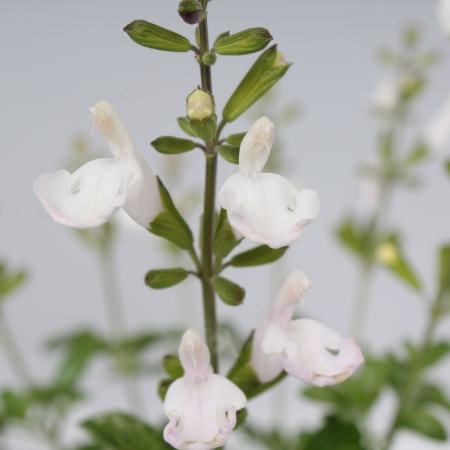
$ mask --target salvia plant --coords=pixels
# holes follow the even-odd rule
[[[450,245],[444,242],[437,250],[436,283],[429,293],[405,250],[400,226],[389,224],[388,213],[398,189],[420,187],[421,167],[436,159],[450,128],[448,106],[423,128],[414,121],[414,110],[425,90],[432,70],[439,57],[434,51],[422,50],[419,30],[411,25],[403,31],[399,48],[381,50],[380,59],[390,75],[382,81],[371,102],[371,112],[377,121],[376,158],[360,167],[359,174],[371,196],[363,214],[346,214],[335,233],[342,247],[355,259],[359,273],[350,334],[364,343],[364,330],[370,316],[367,312],[378,269],[386,269],[425,304],[426,325],[420,339],[379,355],[366,344],[364,354],[354,338],[343,337],[313,318],[298,317],[297,308],[311,289],[311,280],[299,269],[286,274],[270,307],[255,329],[241,332],[217,316],[217,301],[237,309],[246,299],[245,289],[227,276],[226,270],[266,265],[279,261],[304,233],[320,211],[319,196],[313,189],[297,187],[280,174],[264,171],[275,142],[275,124],[262,113],[245,132],[229,134],[226,127],[239,119],[286,75],[290,67],[267,29],[261,27],[222,33],[211,40],[208,25],[208,0],[182,0],[178,6],[179,18],[195,28],[192,39],[146,20],[135,20],[124,27],[124,32],[137,44],[148,49],[178,53],[191,53],[199,72],[199,81],[186,95],[185,114],[177,118],[178,136],[159,136],[150,142],[154,150],[167,156],[176,171],[176,155],[194,151],[203,153],[202,211],[197,231],[182,212],[172,192],[177,177],[156,176],[133,141],[115,108],[106,100],[97,101],[90,110],[93,127],[103,136],[112,156],[99,158],[84,140],[75,141],[71,172],[63,170],[39,176],[33,185],[36,195],[54,222],[73,229],[77,238],[97,258],[109,331],[104,333],[87,328],[50,339],[46,346],[59,357],[53,377],[46,383],[38,382],[22,357],[4,310],[6,301],[26,279],[26,272],[0,263],[0,336],[6,355],[21,387],[0,392],[0,432],[16,426],[54,450],[205,450],[225,447],[233,433],[239,433],[244,442],[272,450],[390,450],[399,431],[406,428],[436,441],[447,441],[447,429],[436,409],[450,413],[450,401],[444,387],[433,380],[429,372],[450,353],[450,342],[438,339],[436,329],[450,312]],[[172,252],[174,267],[150,268],[143,278],[151,290],[168,289],[190,278],[198,281],[202,299],[204,330],[178,328],[137,332],[127,330],[113,258],[119,229],[116,213],[120,210],[141,228],[170,244],[162,249]],[[325,405],[327,412],[318,428],[305,430],[299,417],[298,431],[259,427],[246,418],[252,411],[251,400],[280,384],[287,376],[301,381],[298,390],[303,399]],[[91,362],[101,358],[124,389],[129,406],[128,412],[113,411],[87,418],[80,424],[86,433],[84,442],[66,444],[63,433],[69,415],[86,394],[83,378]],[[219,57],[259,54],[223,106],[215,101],[213,86],[213,67]],[[156,376],[164,422],[148,423],[145,395],[138,380],[144,376]],[[393,392],[397,402],[390,422],[383,434],[373,432],[369,419],[383,392]],[[217,187],[218,162],[236,165],[236,171]],[[240,348],[231,356],[219,344],[220,333],[226,332]],[[280,155],[275,155],[274,171],[283,171]],[[439,15],[446,17],[450,4],[443,0]],[[295,116],[295,109],[289,108],[285,117]],[[448,32],[448,18],[440,21]],[[9,449],[6,442],[0,440],[0,448]],[[158,354],[158,361],[145,357]],[[247,240],[251,247],[240,248]],[[450,174],[448,161],[443,168]]]

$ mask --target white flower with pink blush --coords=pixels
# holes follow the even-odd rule
[[[236,424],[237,412],[246,407],[247,400],[243,392],[228,379],[220,375],[213,373],[210,363],[210,354],[208,348],[197,331],[191,329],[186,331],[182,338],[179,350],[179,356],[185,375],[171,384],[165,397],[164,410],[170,421],[164,429],[164,439],[177,450],[207,450],[223,446],[228,440]]]
[[[290,244],[301,236],[306,226],[315,218],[319,211],[319,199],[317,193],[309,189],[298,189],[282,176],[275,174],[262,172],[267,161],[274,141],[275,129],[273,122],[263,116],[255,122],[245,136],[240,146],[239,165],[238,171],[227,179],[221,189],[218,197],[221,207],[227,210],[228,219],[230,223],[242,236],[251,241],[268,245],[273,248],[279,248]]]
[[[72,174],[65,170],[41,175],[34,183],[35,193],[47,211],[56,222],[63,225],[78,228],[87,228],[101,225],[108,221],[116,210],[122,207],[134,221],[147,228],[149,224],[162,209],[156,178],[141,154],[136,151],[127,130],[111,104],[105,101],[100,101],[91,108],[92,125],[102,133],[114,157],[95,159],[85,164]]]
[[[306,383],[321,387],[342,382],[354,373],[364,363],[364,357],[359,347],[353,339],[342,338],[336,333],[319,322],[311,319],[292,320],[297,305],[304,297],[310,288],[311,284],[310,280],[300,271],[294,271],[285,280],[270,310],[265,319],[255,331],[253,342],[251,364],[261,382],[265,383],[272,380],[284,371]]]

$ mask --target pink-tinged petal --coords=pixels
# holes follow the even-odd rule
[[[228,379],[219,375],[212,373],[209,363],[210,358],[208,349],[196,330],[188,330],[183,336],[179,352],[181,362],[185,371],[185,375],[172,383],[167,392],[164,404],[164,410],[169,420],[164,433],[165,440],[179,450],[202,450],[211,449],[223,446],[228,439],[236,423],[236,412],[246,406],[247,401],[243,392]]]
[[[312,190],[299,190],[283,177],[275,174],[263,173],[251,177],[238,172],[229,177],[220,190],[218,199],[222,207],[227,210],[229,223],[247,239],[254,242],[265,244],[273,248],[279,248],[290,244],[301,236],[306,226],[313,220],[319,209],[318,195]]]
[[[364,361],[363,355],[357,344],[351,339],[343,339],[336,333],[319,322],[309,319],[293,320],[285,330],[291,339],[281,355],[281,361],[286,372],[303,380],[304,382],[318,386],[324,386],[342,382],[354,373]]]
[[[72,174],[63,170],[48,174],[41,175],[34,183],[34,190],[39,199],[48,212],[57,223],[67,226],[78,228],[85,228],[99,226],[106,222],[117,209],[124,205],[138,175],[139,170],[135,162],[131,160],[125,161],[104,158],[91,161],[81,167]]]
[[[274,141],[275,133],[275,128],[273,122],[266,117],[260,117],[251,127],[243,139],[240,147],[239,162],[239,171],[246,176],[253,176],[261,172],[267,161]]]
[[[276,322],[279,322],[286,325],[291,319],[299,302],[302,300],[310,289],[312,284],[310,280],[303,272],[296,270],[289,274],[284,281],[274,301],[270,314],[270,319]]]
[[[275,354],[269,354],[263,351],[263,341],[266,337],[270,322],[267,320],[258,326],[254,333],[252,343],[251,365],[255,371],[258,378],[261,383],[266,383],[271,381],[281,374],[283,370],[283,367],[280,361],[279,355]]]
[[[189,329],[183,335],[179,349],[179,357],[185,373],[185,377],[195,382],[205,381],[212,372],[212,369],[210,365],[210,354],[207,346],[197,331],[193,329]]]

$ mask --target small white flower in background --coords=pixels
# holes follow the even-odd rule
[[[444,33],[449,37],[450,37],[450,0],[440,0],[438,4],[438,20],[441,27]]]
[[[315,218],[319,211],[319,199],[317,193],[309,189],[298,189],[282,176],[269,173],[261,173],[268,159],[274,140],[275,129],[273,124],[267,117],[262,117],[253,124],[241,143],[239,161],[239,170],[226,180],[219,193],[219,204],[227,210],[229,223],[247,239],[251,241],[265,244],[273,248],[278,248],[288,245],[300,237],[307,225]]]
[[[42,175],[34,182],[34,190],[44,207],[56,222],[63,225],[78,228],[94,227],[104,224],[116,210],[122,207],[134,221],[146,227],[162,209],[156,178],[141,154],[137,153],[125,127],[111,104],[105,101],[100,101],[91,108],[92,125],[103,134],[114,158],[101,158],[90,161],[82,166],[72,174],[65,170]]]
[[[210,356],[208,348],[197,331],[191,329],[186,331],[182,338],[179,350],[179,357],[184,370],[184,376],[178,379],[171,384],[167,392],[164,404],[164,412],[170,420],[164,430],[164,439],[177,450],[207,450],[223,446],[228,440],[236,424],[236,412],[246,407],[247,400],[243,392],[227,378],[213,373],[210,363]]]
[[[393,79],[387,78],[381,80],[377,85],[374,93],[371,100],[371,107],[377,112],[381,114],[390,114],[395,111],[398,106],[400,98],[400,93],[398,85]]]
[[[336,333],[320,323],[311,319],[292,320],[298,302],[303,299],[311,285],[310,281],[301,271],[294,271],[285,280],[268,315],[261,325],[255,331],[252,350],[252,365],[262,383],[271,381],[284,370],[289,374],[302,380],[307,383],[319,386],[324,386],[338,383],[343,381],[353,374],[365,360],[358,345],[351,339],[343,339]]]
[[[426,143],[430,148],[433,153],[438,154],[443,152],[447,149],[450,149],[450,95],[441,107],[432,117],[425,127],[424,139]]]

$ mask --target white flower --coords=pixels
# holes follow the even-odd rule
[[[449,37],[450,37],[450,0],[440,0],[438,4],[438,11],[437,9],[439,23],[444,33]]]
[[[377,85],[374,93],[371,100],[371,104],[373,109],[377,112],[381,114],[392,114],[399,105],[400,97],[400,92],[399,88],[398,83],[391,79],[386,78],[381,80]]]
[[[426,143],[430,146],[432,151],[436,154],[438,154],[444,151],[446,147],[450,149],[450,95],[441,107],[432,117],[426,126],[424,138]]]
[[[125,127],[111,104],[105,101],[100,101],[91,108],[93,126],[103,134],[114,158],[102,158],[90,161],[71,174],[65,170],[42,175],[34,182],[34,190],[43,205],[56,222],[70,227],[81,228],[95,227],[104,224],[116,210],[122,207],[130,217],[145,228],[162,209],[157,183],[156,179],[143,157],[137,152]]]
[[[239,161],[239,170],[226,180],[219,193],[219,204],[227,210],[229,223],[248,240],[265,244],[273,248],[278,248],[288,245],[300,237],[307,225],[315,218],[319,211],[319,199],[317,193],[309,189],[298,189],[283,177],[276,174],[262,173],[270,153],[274,139],[274,125],[267,117],[262,117],[253,124],[241,143]]]
[[[164,412],[170,420],[164,430],[164,439],[175,448],[181,450],[207,450],[223,446],[227,442],[236,423],[236,412],[246,406],[247,401],[243,392],[225,377],[213,373],[210,363],[210,355],[207,347],[197,331],[190,329],[183,335],[179,350],[180,360],[184,370],[184,376],[178,379],[171,384],[167,392],[164,405]]]
[[[359,346],[351,339],[344,339],[334,332],[315,320],[309,319],[292,320],[295,309],[299,301],[305,296],[311,285],[310,281],[301,271],[294,271],[287,278],[283,284],[267,317],[255,331],[252,349],[252,365],[262,383],[269,382],[279,375],[283,370],[307,383],[319,386],[334,384],[344,381],[365,361]]]

